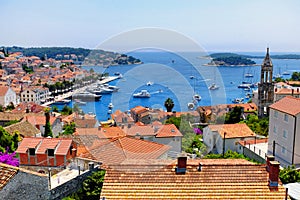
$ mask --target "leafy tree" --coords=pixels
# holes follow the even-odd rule
[[[248,126],[251,130],[257,134],[265,136],[268,136],[269,122],[269,118],[267,117],[259,119],[257,115],[248,115],[246,120],[244,121]]]
[[[64,115],[68,115],[72,114],[72,108],[66,105],[65,105],[61,111],[61,114]]]
[[[74,133],[75,131],[75,123],[73,122],[70,123],[72,124],[68,124],[64,125],[63,130],[64,130],[63,134],[65,135],[69,135]]]
[[[225,121],[224,123],[226,124],[230,124],[239,123],[241,121],[241,117],[242,109],[240,106],[237,106],[233,108],[234,109],[229,112],[227,114],[226,112]]]
[[[8,148],[10,152],[12,152],[16,150],[18,143],[20,140],[18,133],[14,133],[13,135],[9,134],[1,125],[0,128],[0,152],[5,152],[5,149]]]
[[[50,116],[50,110],[51,109],[47,108],[44,110],[46,119],[45,128],[44,137],[53,137],[52,130],[51,131]]]
[[[53,112],[59,112],[59,110],[57,106],[53,106],[52,109]]]
[[[83,181],[83,185],[81,189],[80,189],[75,193],[67,197],[63,198],[63,200],[75,200],[85,199],[92,200],[99,200],[100,195],[103,184],[105,173],[105,171],[103,170],[99,170],[101,171],[93,172],[92,175],[87,177],[87,179]]]
[[[95,72],[93,68],[92,67],[89,71],[90,74],[93,74]]]
[[[300,81],[300,72],[293,72],[290,80],[295,81]]]
[[[300,182],[300,172],[296,170],[295,166],[290,167],[289,165],[288,167],[286,167],[280,170],[279,175],[279,177],[283,184],[291,183]]]
[[[9,105],[6,106],[7,111],[8,110],[12,110],[16,108],[15,107],[13,103],[14,102],[10,102]]]
[[[236,152],[229,150],[225,152],[224,156],[224,158],[222,154],[208,154],[202,158],[207,159],[245,159],[252,162],[257,163],[258,163],[258,162],[245,156],[242,154],[240,154]]]
[[[0,104],[0,112],[4,112],[3,105]]]
[[[167,98],[165,102],[164,101],[164,105],[167,110],[167,112],[172,112],[173,106],[174,108],[174,103],[172,99],[171,98]]]

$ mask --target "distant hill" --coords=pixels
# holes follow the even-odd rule
[[[211,59],[212,58],[223,57],[238,57],[240,56],[244,58],[263,58],[266,56],[255,56],[247,55],[232,53],[214,53],[210,54]],[[273,59],[300,59],[300,55],[298,54],[283,54],[281,55],[271,55],[269,56]]]
[[[84,64],[91,65],[115,65],[138,64],[142,63],[141,60],[135,58],[131,56],[126,56],[128,55],[107,51],[95,49],[95,50],[80,48],[64,47],[35,47],[27,48],[12,46],[14,47],[6,47],[9,53],[18,52],[22,52],[24,56],[36,56],[42,59],[48,58],[52,58],[57,60],[61,60],[65,59],[66,60],[71,59],[71,55],[76,55],[72,59],[80,62],[85,61]]]

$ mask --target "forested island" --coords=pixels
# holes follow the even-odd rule
[[[245,56],[237,54],[231,53],[213,53],[215,54],[210,54],[210,56],[212,59],[210,63],[209,63],[205,65],[218,66],[241,66],[256,65],[256,63],[250,59]]]
[[[42,60],[52,58],[58,60],[73,60],[75,63],[84,65],[103,66],[119,65],[136,64],[141,64],[142,62],[141,60],[128,55],[124,54],[97,49],[94,50],[90,49],[81,48],[63,47],[35,47],[27,48],[12,46],[14,47],[6,47],[2,49],[7,49],[7,51],[11,53],[18,52],[22,52],[23,55],[28,57],[32,56],[36,56],[42,59]]]

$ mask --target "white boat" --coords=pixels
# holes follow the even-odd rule
[[[253,76],[254,75],[250,73],[246,73],[244,76],[247,78],[252,78]]]
[[[245,88],[244,87],[244,91],[250,91],[250,86]]]
[[[151,97],[150,93],[146,90],[141,90],[141,92],[133,94],[133,97],[138,98],[150,98]]]
[[[190,79],[194,79],[195,77],[194,76],[190,76]]]
[[[246,99],[250,99],[252,95],[250,94],[252,93],[246,93],[245,97]]]
[[[87,89],[88,91],[92,93],[97,95],[106,94],[110,94],[114,92],[114,90],[112,89],[108,89],[110,88],[103,86],[105,85],[98,85],[97,87],[93,86],[95,87],[91,87]]]
[[[188,102],[188,106],[187,104],[189,110],[193,110],[195,106],[195,104],[191,102],[189,104]]]
[[[193,97],[193,99],[197,101],[201,101],[202,97],[198,94],[195,94]]]
[[[55,101],[54,104],[59,105],[64,105],[70,103],[71,100],[65,99],[61,99],[63,100]]]
[[[74,99],[74,102],[79,105],[86,105],[87,103],[83,101],[82,101],[79,99]]]
[[[120,88],[119,87],[107,84],[103,84],[104,88],[106,88],[110,90],[113,90],[113,92],[117,92]]]
[[[145,84],[148,86],[154,85],[153,84],[153,82],[149,81]]]
[[[219,89],[219,86],[214,83],[213,83],[207,88],[210,90],[215,90]]]
[[[72,98],[80,99],[91,100],[101,100],[99,99],[103,96],[95,94],[88,92],[78,92],[80,93],[76,93],[72,95]]]
[[[231,101],[234,103],[243,103],[244,99],[245,98],[236,98]]]
[[[114,107],[112,103],[109,103],[108,108],[111,109]]]
[[[287,68],[287,67],[286,65],[286,70],[281,74],[284,75],[290,75],[290,73]]]
[[[282,75],[290,75],[290,72],[286,71],[284,71]]]

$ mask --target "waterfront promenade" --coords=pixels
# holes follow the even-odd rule
[[[60,101],[64,99],[72,97],[73,94],[76,93],[82,92],[86,90],[90,85],[86,86],[85,86],[77,89],[73,91],[68,92],[60,95],[56,96],[54,100],[47,102],[43,104],[41,105],[43,106],[48,106],[58,101]],[[118,76],[110,76],[100,81],[99,80],[99,84],[103,84],[108,83],[115,80],[121,78]]]

